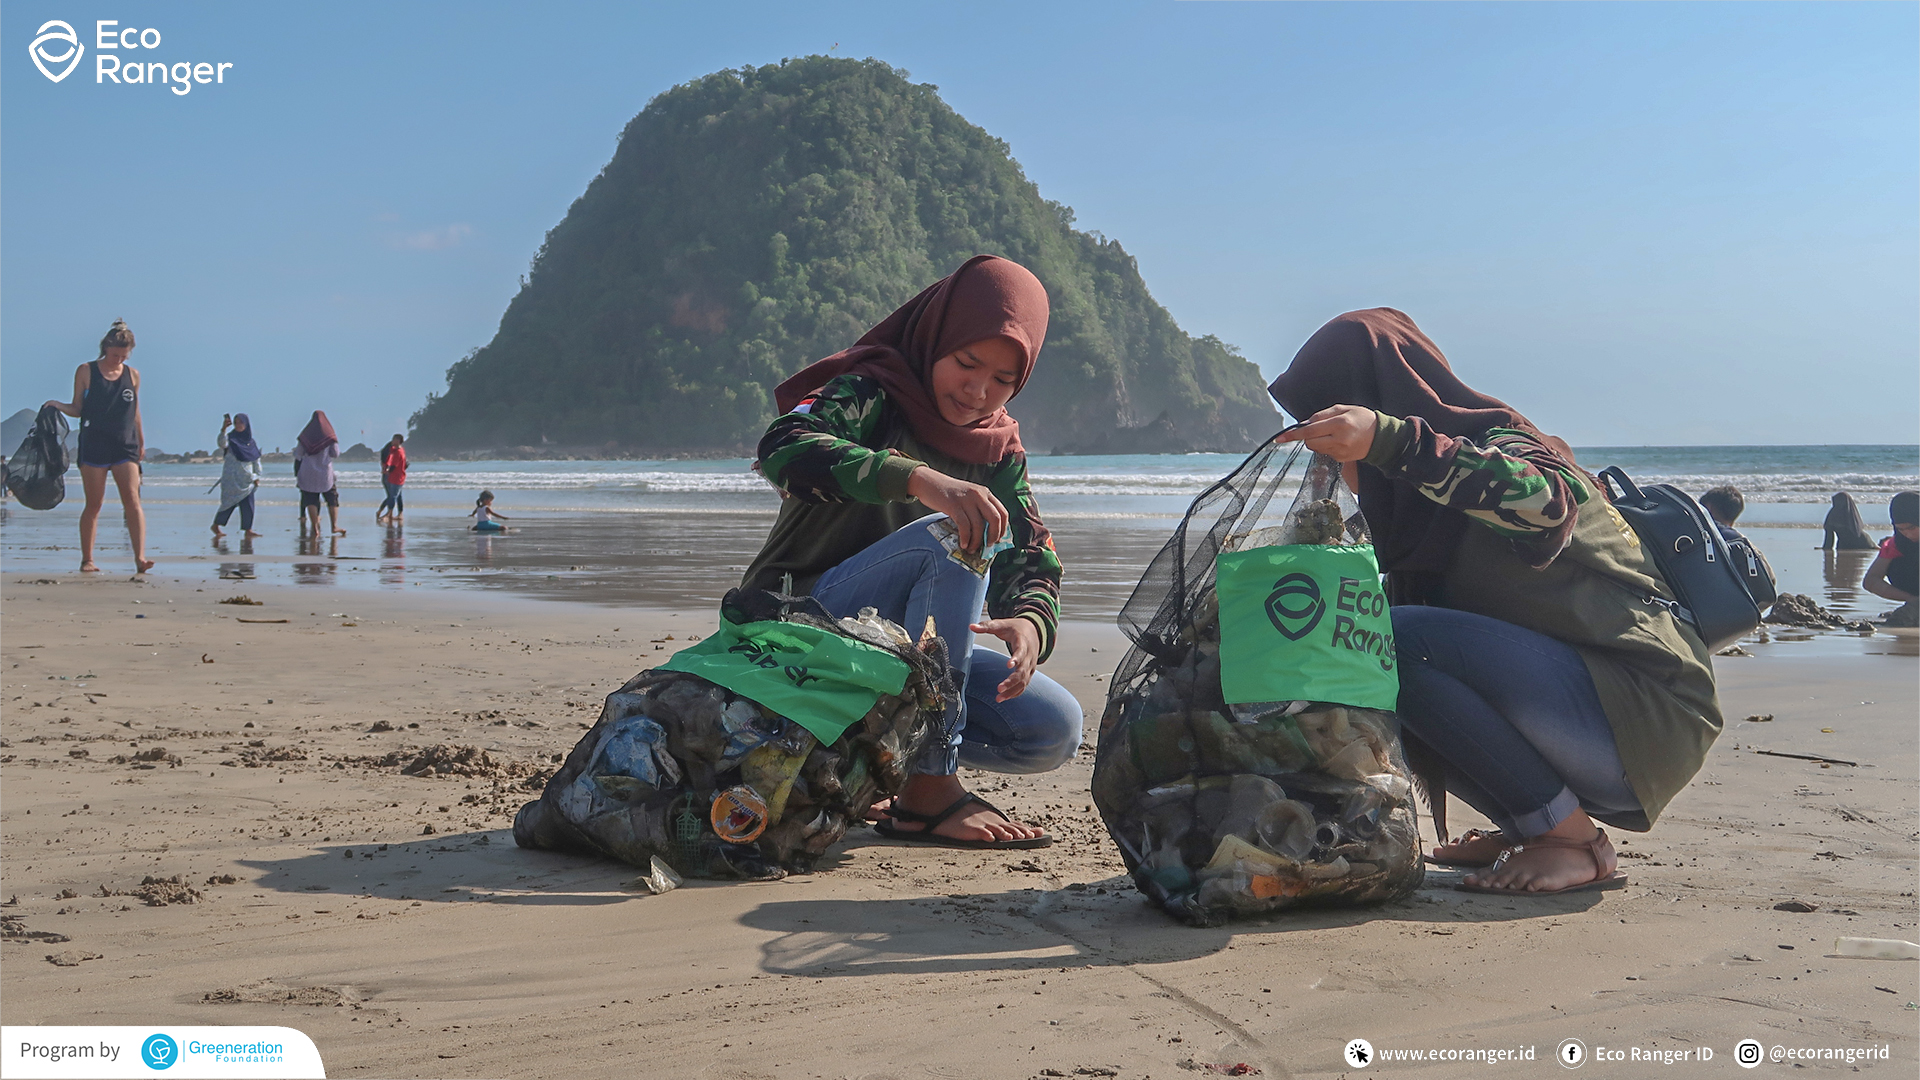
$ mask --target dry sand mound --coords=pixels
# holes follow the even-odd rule
[[[291,987],[278,985],[269,980],[254,984],[213,990],[204,994],[202,1000],[211,1003],[264,1003],[315,1006],[338,1006],[354,999],[340,988],[323,986]]]
[[[163,878],[154,876],[146,876],[138,887],[127,890],[112,890],[103,884],[96,895],[100,897],[129,896],[141,898],[148,906],[165,906],[171,904],[194,904],[204,896],[201,892],[187,885],[181,874]]]

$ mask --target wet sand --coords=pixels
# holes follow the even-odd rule
[[[294,585],[303,589],[424,593],[458,592],[615,606],[709,611],[738,579],[761,546],[774,519],[773,503],[756,510],[714,495],[678,499],[679,505],[613,513],[514,508],[510,531],[502,535],[473,534],[462,509],[429,503],[414,507],[401,527],[373,526],[371,505],[348,506],[340,519],[348,534],[310,539],[295,532],[292,504],[263,506],[256,524],[262,537],[210,536],[205,501],[146,500],[150,552],[161,561],[161,574],[197,583]],[[1111,623],[1180,518],[1064,511],[1047,517],[1065,569],[1062,609],[1073,621]],[[1819,529],[1758,527],[1748,533],[1770,559],[1782,591],[1811,595],[1821,605],[1852,619],[1875,617],[1894,606],[1858,588],[1873,552],[1821,552]],[[0,503],[0,560],[9,572],[40,576],[74,570],[77,499],[40,513]],[[1774,639],[1796,643],[1791,653],[1920,655],[1914,638],[1804,632],[1788,629],[1746,643],[1764,648]],[[110,500],[100,520],[98,560],[108,574],[132,570],[117,506]],[[539,506],[543,491],[503,494]]]
[[[1920,964],[1827,958],[1837,935],[1915,939],[1920,756],[1914,661],[1782,642],[1719,664],[1728,729],[1701,775],[1651,834],[1616,836],[1633,881],[1625,891],[1522,901],[1457,893],[1442,870],[1410,901],[1367,910],[1302,913],[1204,931],[1172,925],[1133,892],[1090,806],[1088,757],[1044,777],[967,776],[997,803],[1049,826],[1059,842],[1035,853],[960,852],[890,843],[860,829],[812,875],[766,884],[696,883],[658,898],[630,888],[631,867],[513,847],[508,826],[532,776],[571,746],[610,689],[713,624],[703,605],[626,608],[420,588],[360,589],[159,575],[149,582],[10,569],[4,578],[0,771],[6,933],[0,999],[9,1023],[283,1023],[312,1035],[334,1077],[1183,1077],[1247,1065],[1270,1077],[1343,1076],[1342,1046],[1358,1036],[1380,1049],[1536,1049],[1531,1064],[1380,1065],[1425,1076],[1560,1075],[1550,1058],[1561,1040],[1656,1050],[1715,1049],[1711,1071],[1733,1075],[1732,1044],[1893,1047],[1879,1071],[1912,1075]],[[1109,623],[1069,623],[1049,670],[1096,713],[1122,641]],[[439,744],[483,747],[498,764],[481,776],[403,776],[417,750]],[[1593,1064],[1588,1075],[1641,1075],[1648,1067]],[[1829,767],[1760,750],[1857,761]],[[215,603],[245,591],[259,607]]]

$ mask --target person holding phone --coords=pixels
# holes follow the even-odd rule
[[[261,536],[253,528],[255,512],[254,498],[261,475],[261,452],[254,438],[249,418],[246,413],[224,415],[217,443],[223,454],[223,474],[217,486],[221,493],[221,501],[211,527],[214,537],[221,537],[235,510],[239,510],[243,535],[249,538]]]

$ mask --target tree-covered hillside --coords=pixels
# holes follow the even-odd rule
[[[1000,141],[956,114],[935,92],[883,63],[816,56],[704,77],[660,94],[627,126],[612,159],[548,236],[492,341],[449,368],[447,391],[431,398],[412,420],[417,444],[431,451],[550,444],[669,451],[752,446],[772,416],[772,387],[803,365],[846,346],[905,300],[976,253],[1000,254],[1029,266],[1048,288],[1054,312],[1039,368],[1013,407],[1029,448],[1124,447],[1117,431],[1166,417],[1191,448],[1241,449],[1270,434],[1277,420],[1256,367],[1216,338],[1190,338],[1154,299],[1120,243],[1071,228],[1072,211],[1041,196]]]

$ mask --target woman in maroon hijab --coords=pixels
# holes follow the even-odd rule
[[[1561,440],[1544,434],[1517,410],[1466,385],[1412,319],[1385,308],[1343,314],[1316,332],[1269,390],[1290,414],[1310,421],[1285,437],[1345,462],[1388,581],[1401,682],[1399,711],[1408,745],[1444,763],[1444,791],[1434,793],[1437,828],[1444,835],[1444,792],[1457,794],[1500,827],[1497,833],[1474,831],[1434,849],[1432,862],[1476,869],[1460,888],[1531,896],[1624,884],[1609,837],[1593,821],[1644,832],[1697,771],[1721,724],[1708,651],[1636,536]]]
[[[300,512],[303,523],[303,531],[317,538],[319,534],[320,504],[324,501],[327,507],[330,526],[335,535],[343,535],[346,531],[338,526],[339,501],[336,475],[332,464],[339,454],[337,434],[324,412],[316,410],[299,436],[293,456],[297,486],[300,491]]]
[[[757,468],[784,496],[780,515],[743,585],[812,596],[842,617],[869,606],[917,635],[930,618],[947,645],[963,694],[949,708],[946,734],[915,764],[912,777],[875,827],[889,837],[964,847],[1031,848],[1052,842],[1040,829],[1014,821],[959,784],[956,765],[1016,774],[1053,770],[1073,755],[1079,744],[1083,716],[1071,693],[1033,669],[1051,653],[1057,627],[1060,565],[1029,486],[1017,423],[1004,408],[1031,375],[1045,336],[1050,308],[1043,285],[1024,267],[996,256],[976,256],[902,306],[852,346],[803,370],[776,389],[779,415],[759,444]],[[973,645],[976,632],[1001,639],[1006,654]]]

